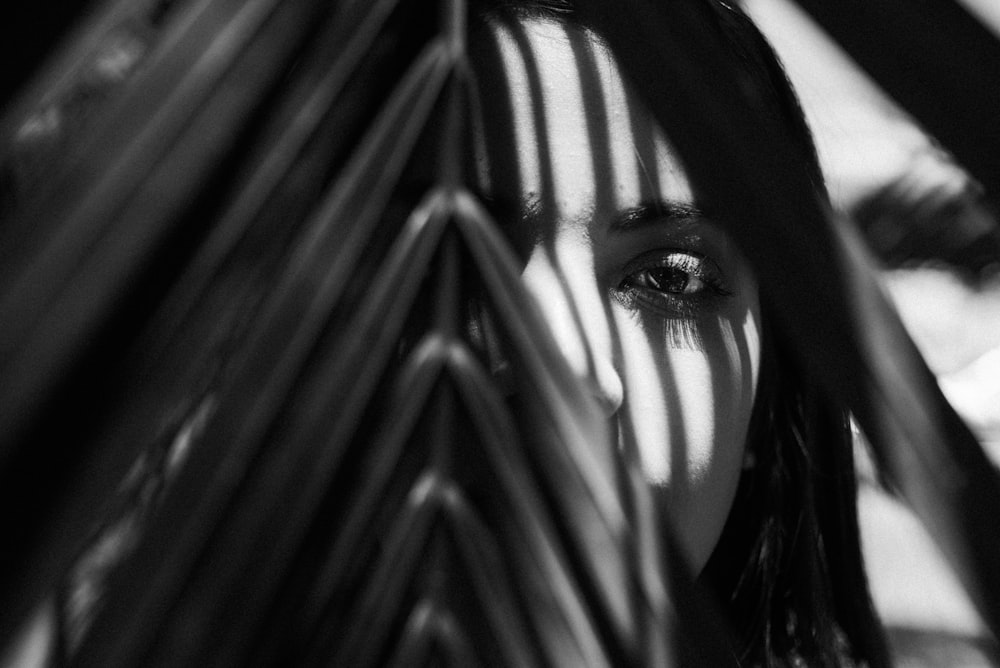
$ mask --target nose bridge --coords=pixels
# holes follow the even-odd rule
[[[575,372],[591,383],[595,397],[610,415],[620,407],[623,397],[622,384],[614,362],[614,350],[606,300],[594,271],[592,257],[589,253],[569,251],[553,246],[539,244],[533,249],[523,273],[525,285],[535,298],[558,346]]]

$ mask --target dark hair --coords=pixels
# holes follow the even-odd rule
[[[871,602],[860,549],[852,436],[847,412],[840,403],[809,383],[780,335],[769,324],[775,322],[765,302],[761,377],[747,443],[748,459],[723,534],[699,580],[718,597],[736,633],[741,665],[888,666],[884,639]],[[741,77],[798,148],[819,198],[827,197],[813,140],[796,97],[774,52],[748,17],[740,10],[720,0],[689,0],[708,10],[723,45]],[[534,18],[580,21],[570,0],[480,0],[480,18]],[[600,26],[585,25],[600,36]]]

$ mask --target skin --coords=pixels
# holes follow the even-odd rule
[[[504,83],[483,91],[485,113],[509,114],[505,130],[487,130],[486,153],[499,145],[517,148],[516,164],[480,163],[480,174],[493,201],[511,203],[505,223],[525,263],[523,282],[538,301],[558,344],[575,371],[588,380],[619,437],[619,446],[635,458],[666,509],[695,572],[701,571],[717,541],[731,506],[740,475],[760,359],[758,293],[750,270],[725,232],[697,209],[691,186],[678,159],[636,94],[628,88],[613,57],[595,35],[561,22],[535,18],[493,23],[484,42]]]

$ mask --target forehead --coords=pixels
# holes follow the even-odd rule
[[[617,211],[661,200],[691,202],[693,198],[689,183],[666,138],[634,90],[627,83],[614,57],[599,38],[585,29],[551,19],[526,19],[493,23],[487,32],[488,48],[497,65],[485,85],[501,84],[485,92],[490,104],[484,105],[484,124],[506,115],[508,122],[488,133],[487,154],[513,150],[513,154],[492,163],[487,188],[495,194],[558,221],[588,221],[609,219]],[[504,113],[497,113],[497,106],[504,107]]]

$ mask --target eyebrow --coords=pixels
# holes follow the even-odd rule
[[[674,224],[693,223],[708,219],[707,214],[695,204],[683,200],[655,199],[642,202],[636,206],[620,210],[611,221],[609,228],[611,232],[626,232],[644,229],[669,222]],[[540,210],[541,206],[536,195],[525,199],[514,199],[479,191],[475,191],[485,208],[503,227],[505,221],[523,224],[539,220],[541,216]]]
[[[610,230],[614,232],[625,232],[643,228],[668,221],[675,222],[692,222],[706,218],[705,212],[692,203],[673,200],[664,199],[641,203],[637,206],[624,209],[617,214],[610,224]]]
[[[476,187],[472,187],[471,191],[494,220],[502,227],[507,223],[518,220],[526,215],[523,211],[525,205],[520,200],[497,195]]]

